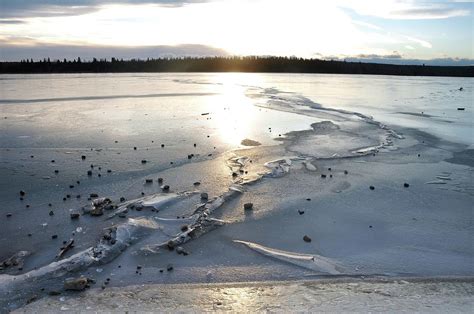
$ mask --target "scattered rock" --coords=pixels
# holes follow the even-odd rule
[[[374,190],[376,188],[374,186],[370,186],[369,188],[370,190]]]
[[[84,156],[83,154],[81,157],[82,160],[85,160],[86,158],[85,154]]]
[[[21,189],[19,193],[21,196],[25,196],[26,194],[26,192],[22,190]]]
[[[65,253],[74,247],[74,239],[71,239],[65,243],[64,248],[63,246],[57,256],[57,258],[61,258]]]
[[[49,216],[53,216],[54,214],[54,213],[51,209],[49,212]]]
[[[253,208],[253,203],[245,203],[244,206],[244,210],[252,210]]]
[[[48,295],[53,296],[61,295],[61,292],[60,291],[53,290],[51,291],[50,292],[49,290]]]
[[[183,247],[179,246],[177,247],[176,248],[177,255],[178,254],[185,256],[189,255],[189,251],[188,253]]]
[[[172,271],[174,269],[172,265],[170,264],[168,264],[167,267],[167,271]]]
[[[38,296],[36,295],[34,295],[30,297],[26,302],[26,304],[29,304],[37,300],[38,298]]]
[[[246,146],[260,146],[261,144],[260,142],[253,140],[249,139],[245,139],[241,141],[241,145]]]
[[[124,202],[126,200],[125,197],[120,197],[120,202]]]
[[[71,212],[70,214],[70,218],[74,220],[74,219],[78,219],[80,216],[81,215],[77,212]]]
[[[463,107],[458,107],[457,110],[459,111],[463,111],[466,109]]]
[[[153,179],[145,179],[145,183],[148,184],[152,184],[153,183]]]
[[[134,150],[137,150],[137,147],[133,147]]]
[[[58,235],[52,235],[51,239],[52,238],[53,239],[57,239],[58,237]]]
[[[142,160],[141,161],[142,164],[146,164],[147,162],[148,161],[144,159]]]
[[[92,171],[90,170],[88,170],[87,173],[88,176],[92,176]]]
[[[6,216],[8,218],[12,216],[12,213],[7,213]]]
[[[165,192],[168,192],[170,189],[169,185],[164,185],[160,188]]]
[[[198,182],[194,182],[193,184],[194,186],[198,186],[202,183]]]
[[[81,291],[89,287],[89,283],[93,281],[88,278],[84,277],[80,277],[78,278],[69,278],[65,280],[64,285],[64,289],[67,290],[77,291]]]
[[[169,240],[167,243],[167,246],[170,251],[173,251],[176,245],[176,244],[173,240]]]
[[[10,257],[4,260],[0,263],[0,271],[2,271],[6,269],[11,267],[15,267],[22,268],[24,263],[25,258],[31,254],[29,251],[19,251]]]
[[[326,178],[326,174],[321,174],[321,178]]]
[[[304,210],[298,210],[299,215],[302,215],[306,212]]]
[[[188,225],[182,225],[180,229],[182,232],[186,232],[189,228]]]
[[[348,173],[348,171],[346,170],[344,170],[344,174],[347,175]]]
[[[312,241],[310,237],[306,235],[303,237],[303,239],[304,241],[309,243],[310,242]]]
[[[112,201],[108,198],[98,198],[92,201],[92,208],[90,211],[90,215],[93,216],[99,216],[103,215],[104,208],[105,209],[113,209]]]
[[[89,197],[92,198],[97,198],[98,196],[98,194],[96,193],[90,193]]]
[[[208,193],[201,193],[200,198],[201,196],[201,200],[206,200],[207,202],[208,198]]]
[[[404,183],[404,187],[407,188],[409,187],[409,184],[408,183]]]

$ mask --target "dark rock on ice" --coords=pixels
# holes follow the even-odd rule
[[[86,289],[91,281],[89,278],[84,277],[80,277],[78,278],[69,278],[65,280],[64,285],[64,290],[81,291],[85,289]]]
[[[252,210],[253,208],[253,203],[245,203],[244,206],[244,210]]]

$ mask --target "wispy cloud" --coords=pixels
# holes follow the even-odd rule
[[[187,4],[207,2],[213,0],[1,0],[0,5],[0,18],[20,18],[41,17],[64,16],[72,16],[85,14],[99,10],[102,5],[113,4],[128,4],[132,5],[137,4],[155,4],[170,7],[179,7]]]
[[[346,0],[335,0],[337,4],[348,9],[354,10],[357,14],[365,16],[373,16],[388,19],[410,19],[414,20],[431,19],[444,19],[454,17],[471,15],[472,7],[467,2],[447,1],[425,1],[403,0],[360,0],[356,1]]]
[[[432,48],[432,44],[429,42],[424,40],[409,36],[403,35],[404,38],[412,42],[416,43],[425,48],[429,48],[430,49]]]

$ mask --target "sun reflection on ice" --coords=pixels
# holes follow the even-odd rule
[[[219,84],[216,88],[219,94],[213,101],[212,107],[217,108],[215,112],[215,121],[216,132],[223,142],[233,145],[239,145],[243,139],[252,137],[258,124],[258,117],[254,114],[258,110],[253,105],[251,100],[245,94],[248,85],[257,84],[260,80],[259,75],[238,73],[226,73],[216,75],[212,80]]]

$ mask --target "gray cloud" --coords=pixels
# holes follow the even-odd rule
[[[325,55],[318,53],[313,54],[314,57],[324,60],[332,60],[352,62],[377,63],[385,64],[408,65],[418,65],[447,66],[474,66],[474,59],[470,58],[454,58],[448,57],[428,59],[424,59],[406,58],[397,51],[393,51],[393,53],[388,55],[370,54],[362,54],[351,56],[335,56]]]
[[[25,23],[24,21],[17,19],[0,19],[0,24],[21,24]]]
[[[431,18],[435,19],[439,19],[452,17],[469,15],[470,11],[465,9],[450,8],[443,6],[441,7],[432,7],[414,8],[402,10],[394,10],[389,13],[394,17],[400,17],[410,19],[423,18],[427,19]]]
[[[367,54],[360,54],[356,56],[356,58],[361,59],[401,59],[402,57],[402,55],[396,51],[395,50],[392,54],[388,55]]]
[[[142,59],[164,57],[199,56],[224,56],[229,54],[224,50],[204,45],[188,44],[173,46],[160,45],[156,46],[127,47],[111,46],[79,46],[63,45],[41,44],[36,45],[33,40],[29,40],[26,38],[21,38],[21,44],[14,45],[8,44],[8,40],[0,40],[0,61],[18,61],[22,59],[40,59],[49,58],[53,60],[65,58],[71,60],[80,57],[84,60],[92,60],[92,58],[105,58],[109,59],[113,57],[120,59],[127,59],[138,58]]]
[[[374,57],[368,58],[364,58],[352,57],[344,59],[349,62],[362,62],[379,63],[386,64],[409,65],[420,65],[445,66],[474,66],[474,59],[462,58],[445,58],[423,59],[412,59],[404,58],[400,57],[392,58],[386,56],[380,57]]]
[[[159,5],[175,7],[193,3],[198,3],[207,2],[210,0],[0,0],[0,18],[24,18],[29,17],[62,16],[80,15],[95,11],[97,10],[100,5],[107,4],[159,4]]]

